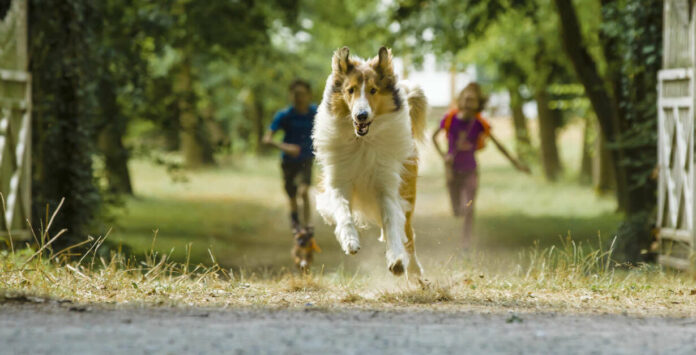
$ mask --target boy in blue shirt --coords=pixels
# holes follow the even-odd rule
[[[308,267],[311,262],[312,251],[319,249],[313,238],[313,228],[310,223],[311,215],[311,209],[309,197],[309,188],[311,184],[312,168],[314,155],[311,138],[317,107],[311,104],[311,88],[309,82],[296,78],[289,87],[293,105],[277,113],[263,139],[263,143],[277,148],[282,151],[282,168],[285,190],[290,202],[292,230],[297,244],[293,252],[296,262],[300,268],[304,269]],[[284,137],[282,142],[273,141],[272,135],[279,130],[284,130]],[[299,217],[298,194],[302,201],[302,221]]]

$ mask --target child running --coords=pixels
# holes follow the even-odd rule
[[[476,192],[478,187],[478,172],[475,151],[484,147],[486,139],[489,137],[500,151],[518,170],[529,173],[529,168],[511,156],[508,152],[490,132],[490,125],[481,115],[487,99],[483,94],[479,84],[472,82],[465,87],[460,93],[457,100],[457,107],[449,111],[442,120],[439,128],[434,133],[432,139],[437,150],[445,162],[447,184],[454,216],[462,216],[464,220],[463,233],[463,247],[466,251],[471,246]],[[448,140],[448,149],[446,153],[442,151],[437,141],[438,134],[444,131]]]
[[[285,191],[289,200],[291,229],[295,239],[295,243],[292,252],[296,265],[301,269],[306,270],[312,261],[314,251],[319,251],[319,247],[313,237],[314,232],[311,223],[311,211],[309,194],[314,156],[311,136],[317,107],[311,103],[311,86],[306,80],[297,79],[290,84],[289,89],[292,99],[292,105],[276,114],[269,129],[263,137],[263,143],[277,148],[282,151],[282,159],[281,166]],[[279,130],[284,130],[284,136],[282,144],[273,140],[273,134]],[[302,219],[300,219],[298,199],[302,201]]]

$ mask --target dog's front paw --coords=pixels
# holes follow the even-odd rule
[[[359,237],[357,231],[353,225],[347,225],[337,231],[337,235],[340,242],[342,248],[347,255],[354,255],[359,251],[360,247]]]
[[[357,253],[360,249],[360,244],[358,239],[352,239],[344,243],[343,248],[343,249],[347,255],[353,255]]]
[[[396,251],[388,249],[386,255],[387,261],[387,265],[390,272],[396,276],[402,275],[409,265],[409,256],[403,248],[400,250]]]

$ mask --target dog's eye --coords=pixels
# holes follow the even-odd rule
[[[377,90],[376,88],[372,88],[370,91],[370,93],[374,95],[377,91]]]
[[[352,87],[348,89],[348,93],[351,94],[354,92],[354,88]]]

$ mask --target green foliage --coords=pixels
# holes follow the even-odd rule
[[[386,29],[388,18],[377,3],[369,1],[327,1],[309,0],[300,3],[293,21],[280,21],[282,17],[274,18],[267,30],[268,41],[221,57],[199,62],[198,70],[199,80],[196,90],[198,99],[213,107],[213,117],[225,127],[230,135],[233,151],[260,150],[258,143],[274,112],[289,104],[287,85],[296,77],[304,78],[311,83],[315,102],[320,101],[324,83],[330,71],[330,59],[333,51],[342,46],[349,46],[354,54],[362,56],[376,56],[376,49],[388,41]]]
[[[656,202],[656,182],[651,178],[651,174],[657,163],[657,151],[655,147],[657,143],[657,74],[661,66],[662,58],[662,3],[658,1],[648,2],[633,0],[620,4],[613,3],[604,8],[605,16],[613,20],[602,27],[603,34],[615,38],[620,45],[616,50],[621,54],[618,65],[621,79],[620,92],[615,92],[623,115],[621,135],[618,140],[618,148],[624,149],[626,158],[620,162],[628,172],[628,191],[634,198],[633,206],[629,206],[629,215],[620,228],[618,233],[624,256],[628,260],[649,260],[652,255],[641,252],[649,249],[653,238],[650,233]]]
[[[175,1],[155,2],[136,0],[125,1],[107,0],[99,2],[71,1],[61,4],[36,0],[30,3],[30,34],[31,70],[34,74],[34,144],[35,148],[34,185],[35,216],[43,219],[43,203],[54,207],[62,196],[68,199],[56,224],[60,227],[69,227],[71,237],[87,235],[96,217],[104,217],[102,201],[115,201],[105,190],[101,191],[96,179],[109,169],[108,164],[92,164],[98,153],[109,154],[97,150],[96,141],[98,133],[108,128],[118,136],[116,142],[120,140],[130,122],[136,119],[150,119],[161,127],[173,126],[174,137],[178,128],[177,102],[181,94],[174,89],[174,75],[180,66],[182,57],[191,57],[195,68],[206,69],[211,62],[239,57],[243,53],[252,57],[254,47],[263,48],[270,45],[270,28],[276,19],[287,20],[293,19],[297,10],[297,1],[251,2],[211,2]],[[206,107],[206,87],[197,81],[193,86],[196,91],[188,94],[195,98],[200,97],[198,108]],[[110,152],[111,156],[121,156],[125,163],[129,154],[127,147],[116,148],[121,152]],[[214,23],[209,20],[220,16],[226,20]],[[218,73],[208,72],[212,78]]]
[[[622,54],[620,65],[622,91],[614,94],[619,97],[619,104],[625,116],[625,129],[619,140],[623,147],[633,152],[624,164],[637,173],[630,175],[631,189],[639,189],[646,184],[650,187],[646,190],[654,190],[654,183],[648,178],[657,162],[656,150],[657,138],[657,74],[661,66],[662,50],[662,4],[656,1],[649,7],[642,1],[627,1],[623,8],[609,7],[605,10],[618,22],[606,24],[602,29],[619,39],[621,47],[616,50]],[[618,32],[612,27],[619,27]]]

